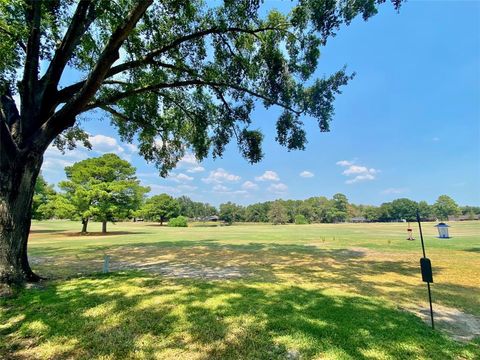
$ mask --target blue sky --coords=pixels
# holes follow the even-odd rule
[[[316,77],[327,75],[344,66],[358,74],[335,101],[336,112],[330,133],[320,133],[314,119],[304,118],[309,142],[305,151],[288,152],[275,142],[275,122],[280,112],[277,108],[266,110],[259,105],[253,114],[254,126],[265,132],[264,159],[260,164],[250,165],[240,155],[235,145],[229,146],[223,158],[214,161],[210,158],[197,165],[193,156],[187,156],[167,179],[160,178],[155,168],[136,155],[135,147],[121,142],[107,119],[100,120],[96,114],[84,121],[83,126],[92,137],[93,152],[80,148],[62,155],[51,147],[47,152],[42,171],[48,182],[56,183],[64,178],[63,167],[79,160],[106,152],[115,152],[133,163],[143,184],[151,186],[153,194],[165,192],[175,196],[186,195],[195,200],[209,202],[215,205],[228,201],[244,204],[281,198],[301,199],[321,195],[329,197],[338,192],[345,193],[351,202],[376,205],[401,197],[434,202],[440,194],[449,194],[460,204],[480,205],[480,1],[408,1],[397,15],[389,5],[382,6],[378,15],[365,22],[359,20],[344,28],[323,49]],[[281,8],[282,3],[266,0],[266,6]]]

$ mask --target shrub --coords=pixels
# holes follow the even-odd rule
[[[183,216],[178,216],[178,217],[170,219],[168,223],[168,226],[171,227],[186,227],[188,226],[187,222],[187,218]]]
[[[299,225],[304,224],[308,224],[308,222],[305,216],[300,214],[299,214],[295,216],[295,224]]]

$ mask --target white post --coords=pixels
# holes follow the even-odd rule
[[[110,257],[109,255],[105,255],[104,257],[103,272],[104,273],[108,273],[109,271],[109,267]]]

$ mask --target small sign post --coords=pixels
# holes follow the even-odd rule
[[[104,273],[108,273],[109,271],[109,267],[110,257],[109,255],[105,255],[104,257],[103,272]]]
[[[420,218],[418,211],[417,212],[417,219],[421,241],[422,248],[423,254],[423,258],[420,259],[420,263],[422,276],[422,281],[426,282],[428,291],[429,303],[430,307],[431,323],[432,330],[434,330],[434,320],[432,302],[431,294],[430,283],[433,283],[433,276],[431,262],[426,256],[424,243],[421,225]]]

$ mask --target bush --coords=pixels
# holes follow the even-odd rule
[[[295,224],[299,225],[304,224],[308,224],[308,222],[305,216],[300,214],[299,214],[295,216]]]
[[[183,216],[178,216],[178,217],[170,219],[168,222],[168,226],[171,227],[186,227],[188,226],[187,222],[187,218]]]

